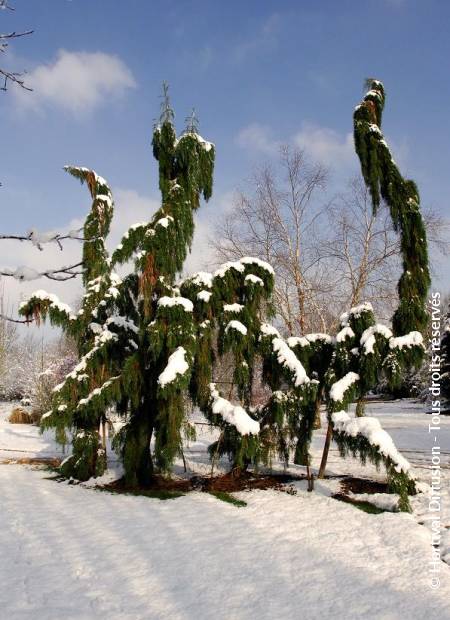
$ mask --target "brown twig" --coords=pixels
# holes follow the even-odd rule
[[[14,323],[24,324],[28,324],[33,322],[35,318],[30,318],[22,320],[14,319],[5,315],[1,314],[0,315],[0,320],[2,320]]]

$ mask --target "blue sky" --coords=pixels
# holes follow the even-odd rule
[[[236,1],[164,0],[11,0],[16,12],[0,11],[0,32],[35,28],[35,35],[14,42],[3,59],[11,69],[27,68],[33,93],[23,93],[11,86],[8,93],[0,93],[2,132],[0,178],[1,231],[21,232],[32,226],[42,229],[61,229],[82,218],[89,206],[86,191],[61,171],[64,164],[74,163],[92,167],[111,182],[118,204],[115,237],[134,221],[139,221],[157,205],[156,172],[150,149],[152,121],[157,116],[162,79],[169,81],[172,101],[179,128],[193,105],[197,108],[202,135],[217,145],[215,197],[200,213],[200,227],[196,239],[200,248],[215,217],[226,207],[232,193],[258,163],[273,155],[278,142],[294,141],[335,169],[335,187],[358,169],[351,142],[352,110],[361,98],[364,77],[373,76],[384,81],[387,92],[383,129],[405,174],[418,182],[424,206],[431,206],[450,218],[448,168],[450,160],[449,122],[450,4],[443,0]],[[0,259],[5,265],[66,263],[79,250],[69,247],[67,257],[50,248],[38,255],[36,250],[7,244],[0,251]],[[5,282],[6,292],[11,302],[34,286]],[[65,296],[77,293],[72,285],[52,285],[40,281],[39,286]],[[449,260],[442,261],[436,285],[448,291]]]

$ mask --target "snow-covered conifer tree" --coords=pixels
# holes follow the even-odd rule
[[[134,259],[136,269],[114,287],[114,296],[108,290],[96,298],[97,306],[89,307],[92,318],[89,328],[95,337],[85,342],[80,362],[56,391],[52,413],[46,419],[46,425],[75,426],[74,455],[64,463],[63,473],[83,480],[100,472],[91,459],[92,438],[107,407],[114,406],[124,417],[124,425],[116,439],[123,458],[126,485],[147,485],[155,468],[167,472],[182,449],[182,432],[185,425],[185,397],[187,392],[211,421],[222,429],[221,452],[231,453],[235,466],[244,467],[272,451],[273,446],[258,436],[262,428],[269,437],[273,419],[282,424],[281,417],[288,412],[295,421],[292,432],[305,460],[305,438],[310,439],[313,426],[308,422],[306,431],[301,424],[302,411],[311,410],[316,382],[310,382],[303,367],[276,330],[262,322],[260,308],[269,299],[273,286],[273,270],[267,263],[247,257],[224,265],[213,274],[197,273],[176,285],[176,275],[180,273],[191,242],[194,228],[193,214],[200,204],[201,194],[207,200],[211,195],[215,148],[199,135],[197,123],[190,116],[187,130],[177,139],[175,132],[172,112],[165,88],[160,121],[153,132],[153,153],[159,164],[159,183],[163,204],[150,221],[130,227],[112,257],[112,266]],[[225,398],[212,380],[216,339],[220,355],[231,350],[235,360],[234,383],[242,406]],[[251,386],[257,354],[263,355],[265,380],[273,387],[289,388],[289,393],[276,392],[259,412],[250,415]],[[21,309],[24,315],[45,313],[47,297],[39,294]],[[48,305],[58,321],[61,310],[56,302]],[[61,324],[71,325],[68,312]]]
[[[67,304],[61,302],[56,295],[41,290],[35,291],[28,300],[20,305],[20,314],[26,317],[33,317],[37,322],[48,317],[52,324],[61,327],[67,335],[73,338],[77,345],[78,353],[82,358],[101,337],[98,333],[101,327],[95,322],[100,300],[116,296],[119,279],[110,269],[110,261],[105,245],[105,239],[109,232],[114,207],[111,192],[106,181],[93,171],[86,168],[67,166],[65,170],[88,186],[92,199],[92,205],[84,225],[83,262],[83,282],[85,290],[80,309],[76,314]],[[70,419],[70,426],[74,429],[73,454],[63,463],[62,472],[80,479],[86,479],[95,474],[103,473],[106,463],[104,451],[100,444],[98,431],[100,415],[104,412],[98,411],[98,417],[84,417],[81,411],[70,409],[70,399],[64,397],[65,391],[71,389],[66,382],[55,387],[55,408],[43,416],[41,423],[42,427],[54,426],[61,437]],[[77,394],[87,395],[101,380],[101,368],[99,372],[89,377],[78,374]]]
[[[233,471],[239,472],[250,464],[268,463],[273,455],[278,454],[283,460],[288,461],[290,448],[295,449],[295,460],[300,464],[309,465],[309,444],[312,432],[317,381],[310,381],[304,368],[275,328],[264,322],[262,316],[263,305],[270,297],[274,282],[273,267],[256,258],[244,257],[237,261],[226,263],[213,274],[200,273],[186,279],[181,286],[181,292],[192,300],[199,299],[206,314],[199,314],[199,342],[195,365],[193,397],[210,422],[221,429],[219,440],[210,446],[211,457],[227,454],[232,462]],[[211,382],[213,363],[220,363],[220,357],[229,352],[234,358],[233,384],[235,388],[226,399],[221,393],[218,386]],[[252,406],[252,385],[257,360],[262,363],[263,381],[270,389],[267,403],[256,408]],[[219,359],[214,361],[213,351],[217,347]]]
[[[370,304],[360,304],[341,317],[341,329],[333,341],[334,348],[329,367],[324,376],[329,424],[319,476],[324,474],[329,447],[332,437],[336,440],[342,453],[349,451],[359,454],[363,461],[368,458],[378,464],[381,460],[385,462],[391,484],[401,495],[401,509],[408,509],[407,493],[412,487],[405,464],[398,453],[392,451],[392,440],[386,438],[377,421],[369,418],[348,418],[345,411],[354,398],[360,399],[378,384],[381,373],[385,374],[389,384],[394,388],[401,382],[402,373],[405,369],[419,366],[423,358],[424,350],[422,332],[427,324],[426,300],[430,281],[425,228],[420,210],[418,190],[414,182],[403,178],[381,133],[381,119],[385,98],[384,86],[378,80],[369,80],[370,89],[354,113],[354,128],[355,148],[360,160],[363,177],[370,191],[375,212],[382,198],[389,207],[395,229],[400,232],[403,263],[403,272],[398,285],[400,304],[393,318],[393,334],[387,326],[376,323]],[[313,338],[293,339],[292,345],[299,358],[308,360],[315,350],[310,343]]]
[[[160,122],[153,132],[153,153],[159,164],[159,185],[162,196],[162,206],[149,221],[130,227],[112,257],[111,265],[123,264],[134,258],[136,269],[114,287],[114,295],[101,290],[91,311],[91,328],[95,337],[87,342],[79,363],[56,392],[53,410],[46,423],[54,425],[62,424],[82,429],[75,433],[74,448],[87,442],[92,445],[85,429],[98,429],[99,420],[108,406],[114,406],[124,417],[125,423],[116,439],[122,454],[127,485],[147,484],[152,474],[154,460],[160,470],[167,470],[180,451],[184,418],[184,395],[189,384],[196,345],[193,305],[190,300],[180,295],[174,279],[181,270],[191,243],[194,229],[193,214],[200,204],[200,194],[207,200],[211,197],[215,147],[191,129],[177,138],[173,123],[173,116],[165,86]],[[62,472],[82,480],[99,473],[76,448],[73,458],[65,464]],[[152,437],[155,441],[153,454],[149,451]],[[85,420],[82,428],[75,421],[79,419]],[[22,312],[29,315],[32,309],[24,308]]]
[[[162,206],[149,221],[130,227],[110,260],[100,261],[99,286],[87,277],[88,294],[84,302],[88,311],[78,329],[68,309],[42,293],[34,296],[22,309],[24,316],[49,314],[51,319],[78,334],[88,326],[91,336],[83,339],[80,362],[56,391],[52,412],[45,421],[49,425],[75,428],[74,453],[64,464],[63,473],[83,480],[102,471],[98,464],[98,423],[110,405],[123,415],[124,425],[115,440],[123,459],[126,485],[148,485],[156,466],[159,471],[169,471],[176,457],[181,454],[183,429],[187,426],[185,403],[187,394],[221,432],[213,453],[229,455],[237,469],[261,462],[268,463],[275,453],[287,463],[293,451],[295,463],[310,467],[310,449],[318,392],[326,393],[330,438],[333,434],[341,449],[386,465],[391,485],[401,493],[403,509],[407,507],[407,493],[411,483],[405,462],[386,433],[369,418],[349,420],[345,411],[354,396],[361,396],[374,386],[382,369],[395,382],[400,368],[422,357],[422,340],[418,331],[395,337],[387,327],[376,325],[370,305],[354,308],[342,318],[342,329],[335,339],[323,333],[284,340],[275,328],[263,321],[262,308],[271,298],[274,270],[265,262],[248,256],[225,264],[213,274],[201,272],[176,283],[192,240],[194,228],[193,214],[199,206],[201,195],[207,200],[211,197],[215,151],[214,146],[199,135],[197,120],[190,116],[187,129],[177,138],[173,122],[174,117],[165,88],[160,121],[153,132],[153,153],[158,163]],[[224,353],[234,357],[233,390],[226,396],[212,380],[213,368]],[[263,378],[271,391],[264,406],[252,407],[252,382],[258,358],[262,362]],[[134,270],[121,281],[112,281],[111,268],[134,259]],[[90,303],[89,290],[97,293]]]
[[[389,208],[395,230],[399,231],[401,238],[401,250],[403,265],[403,272],[398,283],[399,305],[392,320],[393,332],[397,337],[415,330],[423,332],[429,322],[426,306],[430,278],[428,262],[427,239],[425,226],[420,209],[420,202],[418,189],[414,181],[403,178],[381,131],[381,122],[385,99],[384,85],[378,80],[369,79],[367,83],[369,89],[362,101],[354,110],[354,131],[355,149],[360,160],[362,173],[366,184],[370,191],[375,212],[383,199]]]

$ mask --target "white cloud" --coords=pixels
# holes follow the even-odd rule
[[[161,205],[160,201],[147,196],[143,196],[134,190],[119,188],[113,191],[115,206],[111,229],[107,245],[111,251],[116,247],[123,235],[132,224],[149,221],[154,213]]]
[[[33,92],[24,93],[19,89],[15,89],[15,94],[23,107],[33,107],[39,109],[48,105],[58,106],[76,115],[82,115],[90,112],[112,97],[120,97],[127,89],[136,87],[136,83],[130,70],[119,57],[101,52],[71,52],[64,50],[59,50],[56,59],[53,63],[39,65],[27,75],[27,84],[33,88]]]
[[[279,143],[272,138],[272,132],[270,127],[256,123],[252,123],[239,132],[236,138],[236,143],[241,147],[249,150],[267,154],[273,154],[279,148]]]
[[[332,129],[305,122],[301,126],[300,130],[287,142],[305,150],[312,159],[335,168],[343,168],[351,166],[354,162],[355,158],[352,132],[343,135]],[[269,155],[275,155],[281,145],[281,141],[274,138],[272,129],[268,126],[257,123],[252,123],[240,131],[236,138],[236,143],[244,149]]]
[[[294,136],[293,140],[294,144],[307,152],[312,159],[324,164],[337,168],[349,167],[355,161],[355,157],[352,132],[343,135],[330,128],[318,126],[310,123],[303,123],[299,132]]]
[[[189,253],[185,263],[183,273],[190,274],[199,271],[213,271],[217,266],[217,258],[214,250],[211,245],[211,241],[214,237],[215,229],[215,225],[218,220],[219,216],[222,216],[232,207],[235,195],[234,192],[225,192],[225,193],[213,196],[210,202],[202,207],[198,216],[195,216],[195,229],[192,246],[192,251]]]

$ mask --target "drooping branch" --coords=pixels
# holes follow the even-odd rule
[[[381,130],[381,119],[385,101],[385,89],[380,81],[371,79],[368,83],[369,89],[362,101],[354,110],[354,131],[355,149],[360,161],[362,174],[371,195],[374,214],[383,199],[389,208],[394,228],[400,235],[400,240],[403,272],[398,283],[399,305],[393,317],[393,329],[396,335],[402,335],[417,329],[423,332],[428,322],[426,304],[430,280],[426,228],[421,212],[418,188],[414,182],[403,177],[393,157]]]

